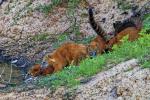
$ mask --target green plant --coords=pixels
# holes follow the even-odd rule
[[[91,40],[95,38],[94,36],[90,36],[86,37],[82,40],[74,41],[77,43],[87,44],[91,42]]]
[[[144,23],[142,32],[140,33],[145,33],[150,34],[150,14],[146,14],[144,17],[144,19],[145,19],[143,23]]]
[[[123,0],[113,0],[118,3],[117,4],[118,8],[123,9],[121,10],[126,10],[131,9],[131,3],[130,5],[129,1]]]
[[[150,61],[145,61],[142,65],[143,68],[150,68]]]
[[[69,39],[68,38],[68,37],[66,33],[62,33],[64,34],[59,35],[58,40],[59,42],[63,42]]]
[[[63,43],[68,40],[68,34],[66,33],[62,33],[64,34],[60,34],[57,39],[57,42],[56,42],[52,44],[53,46],[53,48],[57,48],[58,47]]]
[[[49,36],[49,34],[45,33],[41,33],[43,34],[38,34],[33,37],[32,40],[35,41],[40,41],[47,40]]]
[[[74,12],[74,8],[77,7],[78,3],[79,5],[80,0],[52,0],[52,2],[50,4],[40,5],[35,9],[39,10],[47,15],[49,13],[53,10],[53,8],[64,3],[67,4],[68,8],[68,11],[71,16]]]

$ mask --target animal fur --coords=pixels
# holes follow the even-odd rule
[[[53,74],[52,73],[62,70],[65,67],[71,65],[78,65],[80,61],[87,57],[88,57],[88,51],[87,46],[86,46],[82,44],[78,44],[70,42],[63,44],[53,52],[51,53],[46,54],[43,58],[42,65],[36,65],[32,67],[34,68],[31,68],[30,73],[30,74],[34,76],[39,75]]]
[[[120,21],[115,21],[117,22],[113,23],[113,26],[115,30],[115,34],[116,34],[129,27],[136,27],[135,23],[133,21],[126,19],[128,20],[126,20],[122,22]]]
[[[53,66],[54,68],[54,72],[56,72],[63,69],[66,66],[71,65],[69,64],[78,65],[80,61],[88,56],[88,54],[87,47],[85,45],[81,44],[79,44],[68,42],[69,43],[65,43],[62,45],[52,53],[46,55],[43,59],[43,63],[47,63],[49,67],[50,66]],[[43,65],[44,67],[46,66],[44,65]]]
[[[137,33],[139,33],[139,29],[138,31],[135,27],[129,27],[127,28],[122,31],[118,33],[117,34],[116,36],[109,40],[107,45],[110,47],[111,47],[115,44],[119,44],[122,42],[120,41],[124,36],[128,35],[128,39],[129,41],[133,41],[140,37],[140,34]]]
[[[89,21],[91,26],[95,31],[97,34],[96,38],[93,39],[89,45],[89,51],[93,51],[91,52],[96,51],[97,54],[102,54],[105,50],[107,46],[106,41],[107,41],[106,37],[106,33],[101,26],[97,23],[96,22],[93,15],[93,11],[91,7],[90,7],[88,12],[89,14]]]
[[[54,72],[54,68],[51,66],[47,66],[46,68],[42,68],[40,64],[35,64],[29,71],[28,73],[33,76],[35,77],[36,76],[43,75],[52,74]]]
[[[107,46],[106,43],[101,36],[95,36],[97,37],[93,39],[90,43],[88,49],[89,52],[93,52],[95,51],[96,53],[97,54],[95,55],[104,53]],[[91,56],[92,56],[91,53],[89,53],[90,55]]]
[[[100,25],[98,25],[94,19],[92,8],[90,6],[89,11],[89,20],[92,27],[94,29],[98,36],[92,41],[89,47],[94,48],[96,51],[98,47],[99,48],[99,52],[97,53],[102,53],[106,50],[111,50],[111,49],[114,44],[118,44],[122,43],[120,41],[123,37],[127,35],[129,36],[128,39],[129,41],[133,41],[140,37],[140,34],[137,34],[140,32],[142,25],[142,21],[139,15],[138,17],[138,14],[134,15],[133,15],[129,18],[124,20],[123,22],[119,21],[117,21],[117,22],[113,24],[115,31],[111,33],[114,33],[114,37],[109,40],[107,40],[107,34]],[[98,45],[99,43],[99,47]]]
[[[141,36],[139,33],[141,30],[142,26],[142,22],[140,18],[141,17],[135,16],[137,17],[132,17],[123,21],[124,22],[118,21],[117,22],[113,24],[115,31],[115,36],[108,41],[107,42],[108,47],[110,48],[115,44],[119,44],[122,42],[120,41],[124,36],[128,35],[128,40],[130,41],[134,41]]]
[[[88,11],[89,15],[89,20],[90,24],[93,29],[97,34],[97,35],[101,36],[104,40],[107,40],[107,37],[106,39],[107,35],[106,33],[103,29],[102,26],[97,23],[96,22],[94,18],[93,11],[92,7],[90,7]]]

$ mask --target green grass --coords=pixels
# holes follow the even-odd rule
[[[49,34],[45,33],[41,33],[43,34],[38,34],[33,37],[32,40],[35,41],[40,41],[47,40],[49,36]]]
[[[142,65],[143,68],[150,68],[150,61],[145,61]]]
[[[125,39],[121,45],[114,48],[113,52],[111,52],[107,54],[100,55],[92,59],[87,58],[80,63],[80,66],[73,66],[67,67],[63,70],[59,72],[52,75],[49,75],[45,77],[41,77],[37,82],[38,86],[44,86],[56,88],[60,86],[63,86],[72,87],[77,85],[80,84],[80,78],[86,79],[86,78],[90,77],[103,70],[109,69],[105,66],[108,64],[116,64],[120,62],[135,58],[135,59],[139,59],[140,63],[141,61],[141,66],[144,68],[150,68],[150,57],[147,57],[147,55],[150,55],[150,34],[145,34],[145,33],[148,28],[147,28],[145,24],[146,24],[150,25],[149,20],[150,16],[145,20],[149,21],[148,23],[145,23],[144,26],[143,31],[142,29],[141,34],[144,36],[133,42],[130,42]]]

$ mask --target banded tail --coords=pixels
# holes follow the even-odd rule
[[[89,15],[89,19],[91,27],[94,29],[97,34],[98,35],[102,37],[106,42],[107,40],[107,34],[106,33],[101,26],[101,24],[100,26],[97,22],[96,24],[93,14],[93,12],[92,7],[90,7],[88,11]]]
[[[123,22],[119,21],[115,21],[117,22],[113,23],[113,28],[114,26],[115,32],[116,34],[115,35],[118,33],[129,27],[137,27],[135,23],[131,20],[129,19],[124,20]]]

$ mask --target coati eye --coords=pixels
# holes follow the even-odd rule
[[[98,54],[97,53],[96,51],[92,51],[88,54],[92,57],[94,57]]]
[[[38,71],[40,69],[34,69],[34,71]]]

